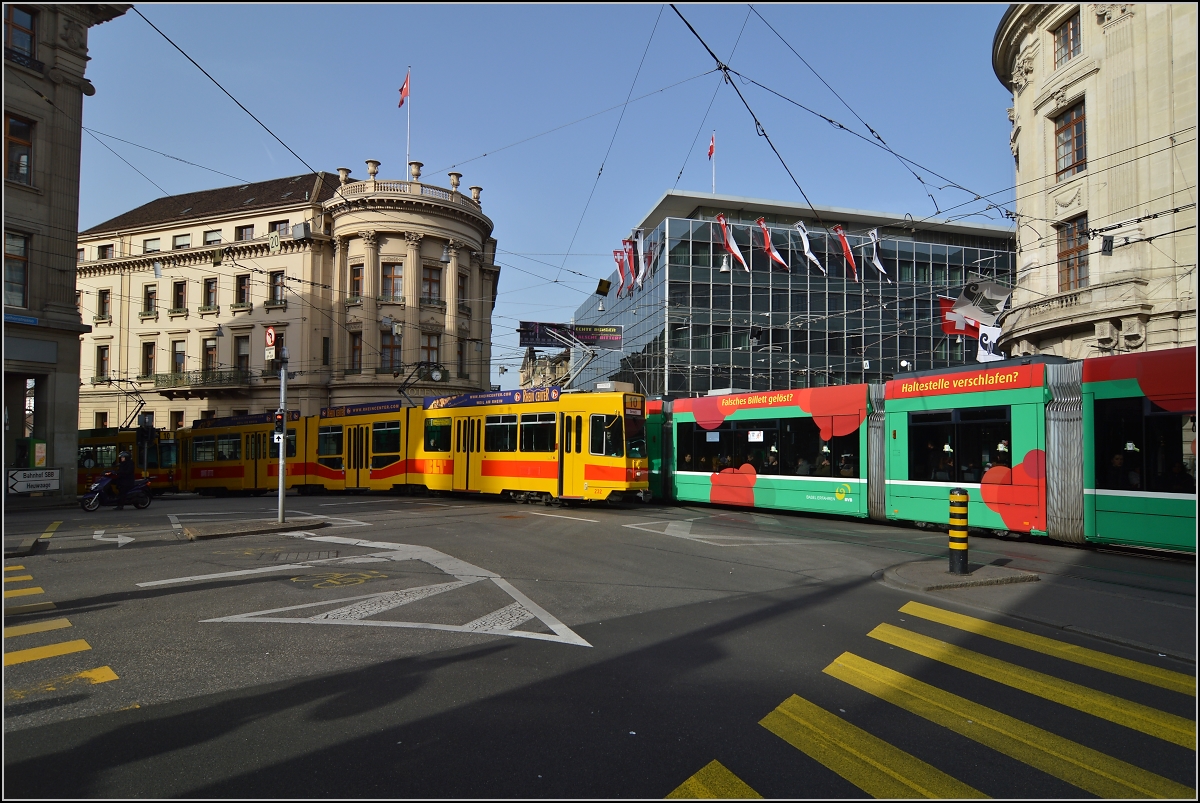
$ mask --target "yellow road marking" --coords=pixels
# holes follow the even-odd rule
[[[877,798],[983,798],[987,796],[919,759],[794,694],[758,723],[870,795]]]
[[[867,635],[889,644],[1080,711],[1191,749],[1196,750],[1196,723],[1191,720],[988,656],[888,624],[881,624]]]
[[[50,524],[46,529],[40,538],[50,538],[58,528],[63,522],[61,521],[55,521]]]
[[[866,692],[1102,798],[1153,797],[1195,799],[1195,790],[953,694],[944,691],[847,652],[825,668],[824,672]]]
[[[75,640],[39,647],[4,653],[4,666],[9,666],[93,649],[85,640]]]
[[[668,799],[762,799],[762,796],[725,767],[719,761],[713,760],[665,797]]]
[[[4,599],[33,595],[36,595],[44,593],[43,589],[39,587],[31,587],[31,588],[7,590],[4,591]]]
[[[30,581],[33,579],[32,575],[22,575],[18,576],[8,576],[4,577],[4,582],[15,582]]]
[[[23,614],[55,609],[56,605],[52,602],[40,602],[24,605],[20,605],[5,607],[3,610],[5,617]]]
[[[5,691],[5,702],[20,701],[33,694],[57,691],[66,686],[78,683],[85,683],[93,685],[119,679],[109,665],[97,668],[63,676],[53,680],[43,682],[35,686],[25,689],[16,689]]]
[[[898,610],[905,613],[979,635],[1076,663],[1196,697],[1196,681],[1195,677],[1067,643],[916,602],[910,601]]]
[[[24,625],[5,627],[3,633],[4,638],[8,638],[35,633],[71,627],[71,623],[67,619],[63,618]]]
[[[4,571],[24,570],[26,568],[22,565],[14,565],[10,566],[5,566]]]

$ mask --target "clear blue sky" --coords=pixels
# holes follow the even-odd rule
[[[675,180],[687,157],[679,189],[709,192],[708,138],[717,129],[717,192],[798,202],[800,196],[732,89],[714,73],[683,82],[712,69],[712,60],[668,5],[215,5],[183,4],[137,6],[313,167],[329,171],[346,165],[365,178],[365,159],[381,160],[380,178],[405,177],[405,114],[396,108],[406,66],[412,64],[412,158],[425,163],[424,181],[449,186],[444,173],[458,165],[465,186],[482,185],[484,211],[493,219],[503,267],[494,323],[493,381],[513,386],[520,357],[514,330],[518,320],[564,321],[596,284],[566,272],[553,284],[577,225],[580,230],[564,266],[597,279],[613,271],[611,251]],[[1005,190],[1015,182],[1005,109],[1012,101],[991,70],[991,41],[1005,5],[762,5],[757,9],[894,150],[981,194]],[[91,31],[88,73],[98,93],[85,101],[84,126],[251,181],[303,173],[306,169],[132,11]],[[893,157],[751,85],[739,86],[813,203],[930,216],[935,210],[924,189]],[[865,134],[850,112],[745,5],[680,5],[680,9],[723,60],[749,77]],[[163,194],[91,137],[83,135],[80,228],[87,228]],[[108,144],[170,194],[231,185],[237,181],[109,139]],[[655,93],[628,106],[586,215],[583,210],[620,116],[619,108],[508,149],[502,147],[624,102],[637,75],[633,96]],[[942,209],[969,200],[960,190],[934,192]],[[715,90],[717,94],[700,137],[691,145]],[[918,170],[935,188],[944,183]]]

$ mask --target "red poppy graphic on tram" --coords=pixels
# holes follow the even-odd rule
[[[980,492],[986,506],[1000,515],[1006,527],[1013,531],[1027,532],[1033,529],[1045,531],[1046,527],[1046,510],[1040,487],[1045,476],[1046,462],[1045,451],[1036,449],[1028,452],[1022,462],[1011,469],[1005,466],[994,466],[984,474],[981,481]]]
[[[751,464],[747,463],[737,468],[726,468],[719,472],[710,475],[710,503],[735,505],[753,507],[755,503],[754,494],[754,488],[757,478],[757,473]]]
[[[1171,412],[1190,412],[1196,409],[1196,347],[1086,359],[1084,362],[1083,381],[1087,383],[1128,379],[1135,379],[1144,395],[1160,407]]]
[[[728,416],[740,410],[795,407],[810,414],[825,440],[856,431],[866,417],[866,385],[847,385],[829,387],[693,398],[676,401],[677,412],[691,412],[699,426],[706,430],[713,430],[720,426]]]

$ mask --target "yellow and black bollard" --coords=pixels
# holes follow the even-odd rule
[[[969,575],[968,560],[968,503],[969,497],[966,490],[959,488],[955,488],[950,491],[949,512],[949,573],[956,575]]]

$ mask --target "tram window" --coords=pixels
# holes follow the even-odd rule
[[[287,429],[285,458],[295,458],[297,451],[297,438],[295,429]],[[269,458],[277,460],[279,456],[278,446],[274,441],[272,437],[269,447]]]
[[[96,451],[94,447],[88,446],[80,446],[78,452],[78,467],[88,469],[96,467]]]
[[[520,415],[520,446],[522,452],[550,452],[555,450],[556,444],[555,433],[556,417],[554,413],[534,413]]]
[[[174,441],[164,441],[159,443],[159,462],[161,468],[174,468],[177,464],[177,443]]]
[[[697,456],[693,450],[693,441],[695,437],[695,424],[688,422],[681,422],[676,425],[676,471],[697,471]]]
[[[342,455],[344,442],[342,425],[318,427],[317,450],[317,460],[318,464],[335,469],[341,469],[345,467]]]
[[[997,466],[1011,466],[1011,436],[1010,406],[1001,406],[909,414],[909,479],[942,482],[980,483],[985,473]],[[989,482],[1011,483],[1011,474],[993,478]]]
[[[1095,431],[1095,478],[1097,487],[1105,490],[1144,491],[1164,493],[1196,493],[1194,467],[1190,471],[1184,448],[1191,444],[1195,437],[1194,413],[1180,413],[1167,411],[1144,398],[1134,398],[1097,400],[1094,404]]]
[[[400,453],[401,431],[401,424],[399,420],[393,421],[374,422],[372,429],[372,452],[379,454],[396,454]]]
[[[371,469],[381,469],[400,461],[400,454],[389,454],[385,455],[377,454],[373,454],[371,460]]]
[[[215,458],[215,436],[196,436],[192,442],[192,462],[212,462]]]
[[[575,417],[575,440],[576,444],[575,449],[575,453],[582,453],[583,449],[583,416],[581,415]]]
[[[484,450],[488,452],[517,452],[518,439],[518,431],[517,415],[492,415],[486,417],[484,431]]]
[[[1190,472],[1184,458],[1184,443],[1191,444],[1195,437],[1194,426],[1194,416],[1163,411],[1156,414],[1154,405],[1150,404],[1150,412],[1146,417],[1146,447],[1144,457],[1146,490],[1153,492],[1194,494],[1196,490],[1194,474]]]
[[[564,453],[570,453],[572,449],[573,431],[572,420],[572,416],[564,416],[564,425],[563,429],[564,439],[564,445],[563,449]]]
[[[151,469],[159,469],[159,459],[158,446],[153,443],[146,443],[137,446],[134,453],[136,461],[140,463],[140,468]]]
[[[231,435],[222,435],[217,437],[216,454],[218,460],[241,460],[241,440],[239,435],[233,434]]]
[[[432,452],[451,452],[452,419],[448,417],[443,418],[432,418],[425,421],[424,430],[424,443],[425,451]]]
[[[632,459],[646,458],[646,430],[644,417],[628,415],[625,418],[626,440],[626,455]]]
[[[624,456],[624,442],[622,422],[621,416],[597,414],[591,416],[591,423],[590,450],[591,454],[618,458]]]

